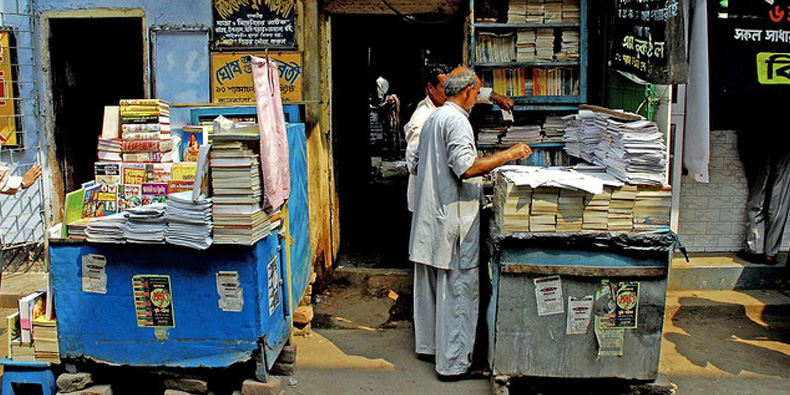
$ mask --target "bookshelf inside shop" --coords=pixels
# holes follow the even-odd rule
[[[470,56],[471,64],[481,78],[483,86],[494,88],[494,92],[508,96],[514,100],[514,121],[507,124],[498,114],[499,107],[493,106],[492,116],[477,117],[475,125],[478,135],[478,148],[483,156],[522,140],[533,148],[534,155],[518,164],[541,166],[566,166],[572,163],[563,149],[563,131],[568,121],[561,117],[577,110],[579,105],[586,102],[587,90],[587,11],[587,0],[470,0],[470,9],[472,14]]]

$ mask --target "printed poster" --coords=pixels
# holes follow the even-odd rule
[[[238,104],[256,104],[253,86],[251,61],[250,56],[266,57],[265,53],[212,53],[211,58],[211,87],[212,103]],[[303,100],[302,84],[303,84],[302,54],[298,52],[278,52],[269,54],[269,58],[276,60],[279,76],[281,97],[284,103]]]
[[[173,298],[170,277],[166,275],[137,275],[132,278],[135,310],[138,327],[169,328],[175,327],[173,305]]]
[[[624,346],[624,329],[605,326],[604,321],[601,317],[595,316],[595,332],[598,348],[597,357],[599,358],[605,356],[623,356]]]
[[[107,294],[107,289],[106,260],[105,256],[94,254],[87,254],[82,256],[82,291],[90,293]]]
[[[295,28],[296,0],[213,0],[213,48],[255,48],[278,47],[295,47]]]
[[[244,303],[243,298],[243,290],[240,285],[239,274],[235,271],[221,271],[216,273],[217,291],[220,298],[218,302],[219,307],[222,311],[231,312],[242,312]]]
[[[277,257],[275,254],[267,265],[268,279],[268,299],[269,315],[271,316],[279,305],[280,303],[280,278]]]
[[[562,290],[560,277],[556,275],[547,277],[539,278],[534,279],[535,291],[538,312],[538,316],[543,316],[564,313]]]
[[[14,75],[12,67],[11,46],[11,41],[10,32],[6,31],[0,31],[0,142],[4,146],[18,146],[17,135],[16,114],[14,89],[13,88]]]
[[[601,324],[604,327],[626,329],[636,329],[638,322],[639,292],[640,285],[639,282],[618,282],[616,283],[606,282],[601,284],[596,294],[596,300],[601,300],[606,299],[606,304],[607,308],[603,310],[596,310],[596,316],[600,318]]]
[[[591,320],[594,300],[592,295],[581,298],[569,297],[566,330],[566,335],[586,334]]]

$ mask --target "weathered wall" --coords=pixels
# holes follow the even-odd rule
[[[745,237],[745,208],[748,189],[743,165],[738,156],[736,135],[734,131],[712,131],[710,138],[711,150],[710,171],[710,183],[706,184],[697,183],[689,176],[683,176],[681,187],[680,220],[679,233],[686,247],[691,251],[705,252],[736,251],[741,248]],[[787,229],[781,246],[784,252],[790,246]]]

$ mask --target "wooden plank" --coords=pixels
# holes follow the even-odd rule
[[[634,121],[642,119],[642,117],[634,114],[630,114],[619,112],[606,108],[593,105],[586,104],[581,104],[578,108],[595,112],[605,113],[619,119],[622,119],[628,121]]]
[[[502,262],[502,273],[513,274],[519,274],[564,275],[569,275],[583,277],[599,277],[603,278],[618,277],[666,277],[668,273],[667,267],[652,266],[644,267],[610,266],[593,266],[571,265],[564,266],[550,265],[538,265]]]

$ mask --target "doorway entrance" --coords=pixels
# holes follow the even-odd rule
[[[437,63],[459,65],[463,58],[463,17],[459,14],[454,17],[436,16],[444,20],[431,23],[407,21],[397,16],[381,15],[332,15],[332,101],[334,152],[339,203],[341,240],[340,255],[355,265],[387,268],[410,267],[408,260],[408,243],[411,217],[406,205],[406,190],[408,175],[405,169],[405,142],[392,141],[393,136],[403,140],[402,126],[407,123],[418,102],[425,98],[423,74],[427,65]],[[370,110],[378,104],[376,80],[380,77],[386,79],[389,86],[388,93],[396,95],[400,102],[399,121],[388,138],[386,125],[381,139],[381,112]]]
[[[49,43],[52,71],[52,89],[54,108],[54,131],[57,159],[60,165],[65,193],[79,188],[80,184],[94,178],[94,164],[97,160],[97,139],[101,135],[104,105],[118,105],[120,98],[145,98],[144,70],[143,19],[138,17],[102,18],[49,18],[50,37]]]

